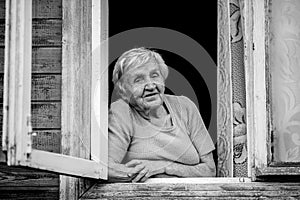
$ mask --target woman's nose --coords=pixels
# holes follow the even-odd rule
[[[145,88],[145,89],[149,89],[150,90],[155,88],[155,84],[151,81],[150,81],[146,83]]]

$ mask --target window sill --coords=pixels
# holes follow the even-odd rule
[[[98,183],[95,185],[80,198],[85,199],[149,199],[196,199],[230,199],[234,198],[241,199],[247,199],[269,198],[284,199],[291,198],[300,199],[300,182],[295,183],[289,182],[284,183],[280,182],[251,182],[251,179],[247,178],[153,178],[144,183]]]
[[[236,183],[247,182],[251,182],[251,179],[249,178],[245,178],[241,177],[235,178],[215,177],[216,178],[210,177],[212,178],[151,178],[147,180],[144,184],[153,184],[164,183],[169,184],[167,183],[174,184],[180,183],[193,184],[203,184],[222,183]]]

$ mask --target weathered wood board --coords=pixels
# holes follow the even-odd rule
[[[45,74],[45,75],[34,74],[33,76],[32,74],[32,96],[31,94],[32,101],[52,101],[50,100],[60,101],[61,99],[61,75],[49,75]],[[0,80],[1,82],[1,77]],[[1,91],[0,94],[1,96]]]
[[[31,106],[32,112],[32,127],[35,129],[60,129],[61,127],[60,119],[61,115],[61,103],[59,102],[33,102]],[[0,104],[0,124],[2,127],[3,115],[2,109],[2,104]]]
[[[2,137],[3,135],[1,130],[0,133],[0,164],[2,162],[6,162],[6,156],[2,150]]]
[[[0,163],[0,188],[5,186],[5,187],[34,186],[57,186],[59,179],[58,181],[58,176],[57,174],[49,173],[42,171],[34,170],[29,168],[19,167],[6,166],[4,163]],[[14,176],[18,175],[18,177],[17,178]]]
[[[33,20],[32,25],[32,42],[33,46],[61,46],[62,38],[62,20],[58,19],[40,19],[38,20]]]
[[[59,199],[58,184],[59,186],[59,178],[57,174],[49,173],[42,171],[35,170],[22,167],[16,167],[8,166],[4,163],[0,163],[0,199]]]
[[[60,101],[61,99],[61,75],[56,75],[50,74],[52,75],[42,74],[44,75],[37,74],[33,74],[32,77],[32,96],[31,94],[32,101]],[[4,76],[0,72],[0,98],[2,104],[3,98],[3,82]]]
[[[59,130],[34,130],[34,136],[32,136],[32,148],[36,149],[50,152],[59,153],[61,152],[61,144],[60,146],[61,140],[61,131]],[[0,152],[0,162],[6,162],[6,158],[5,154],[1,151]],[[0,132],[0,141],[2,140],[2,132]],[[2,144],[0,143],[0,148],[2,148]],[[1,180],[1,176],[0,178]]]
[[[47,102],[33,102],[32,105],[32,127],[36,129],[57,128],[55,129],[61,128],[61,103],[55,102],[56,103],[52,102],[51,103]]]
[[[34,19],[37,18],[62,18],[62,1],[60,0],[33,0],[32,3],[32,16]],[[4,19],[5,17],[5,0],[0,0],[0,19]]]
[[[55,46],[61,46],[62,40],[62,20],[60,19],[37,19],[32,21],[32,42],[33,46],[48,46],[46,47]],[[4,47],[5,29],[5,24],[4,20],[0,20],[0,46]]]
[[[42,48],[33,48],[32,55],[32,72],[35,73],[61,73],[62,69],[61,65],[62,59],[62,52],[61,48],[49,47],[46,47]]]
[[[0,19],[5,19],[5,0],[0,0]]]
[[[60,142],[61,144],[61,131],[59,130],[47,130],[45,131],[41,130],[37,130],[39,131],[34,131],[35,135],[32,139],[32,148],[45,151],[59,153],[61,152],[61,147]]]
[[[52,200],[59,199],[59,188],[57,187],[45,187],[37,186],[35,187],[30,186],[26,187],[0,187],[0,199],[4,199],[21,200],[43,199],[44,200]]]
[[[155,184],[139,183],[125,183],[97,184],[86,193],[81,199],[121,199],[125,198],[132,199],[266,199],[270,198],[275,199],[296,199],[300,198],[300,183],[262,183],[258,182],[240,183],[211,183],[196,184],[188,184],[178,183],[174,184],[166,183]]]
[[[62,0],[33,0],[32,3],[32,15],[33,19],[40,18],[57,18],[61,19],[62,17]]]
[[[33,47],[32,52],[32,73],[57,73],[61,74],[61,71],[62,51],[60,47],[56,48],[57,47]],[[0,47],[0,73],[4,73],[4,47]]]

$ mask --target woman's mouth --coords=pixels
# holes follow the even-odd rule
[[[144,98],[152,97],[158,94],[157,92],[153,93],[150,93],[143,95],[143,99]]]

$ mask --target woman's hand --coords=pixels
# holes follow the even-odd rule
[[[154,175],[159,174],[165,173],[165,170],[166,166],[170,164],[168,161],[158,161],[140,160],[132,160],[125,164],[126,167],[140,167],[144,169],[140,171],[132,181],[133,182],[144,182],[150,177]]]
[[[126,166],[123,164],[121,164],[113,162],[109,162],[109,166],[108,173],[109,181],[114,182],[127,182],[132,181],[132,179],[136,177],[139,174],[144,172],[146,166],[145,165],[141,165],[141,162],[137,162],[135,166]]]

